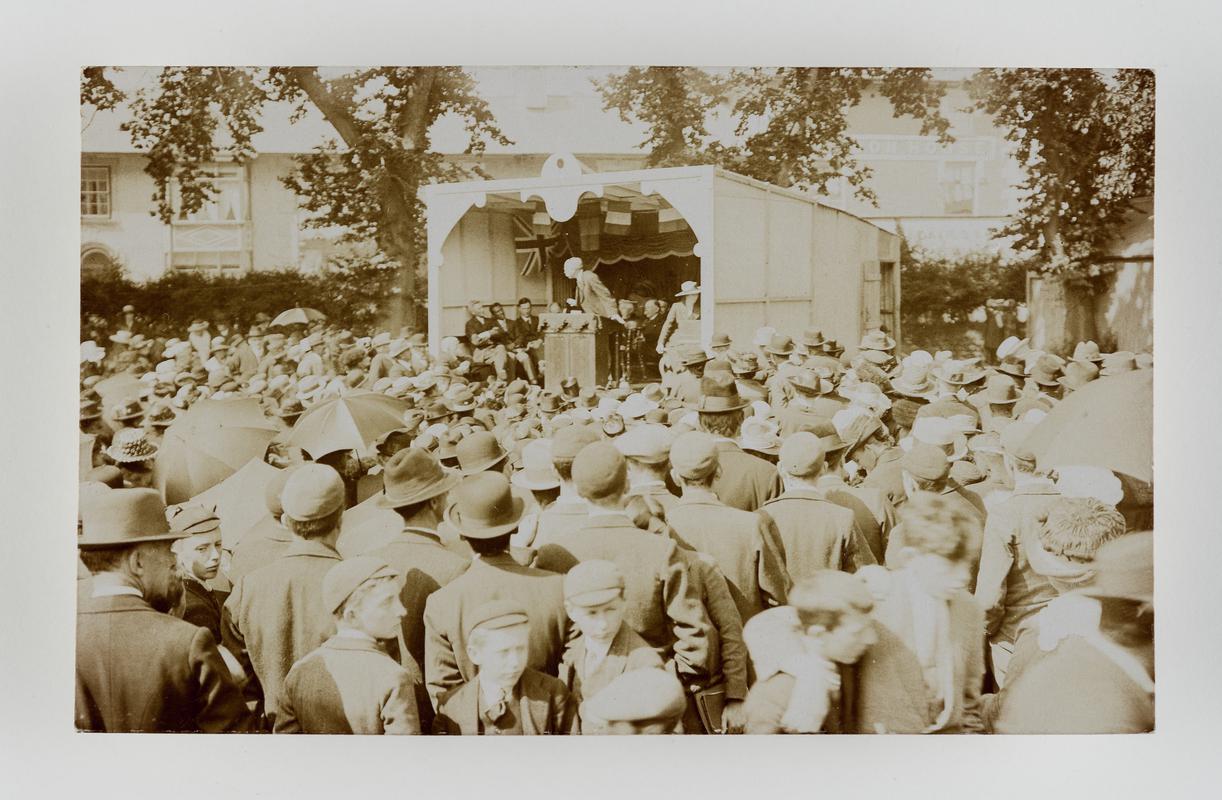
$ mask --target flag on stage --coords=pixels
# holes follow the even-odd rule
[[[546,210],[545,204],[540,201],[536,201],[536,207],[531,219],[531,222],[536,236],[551,236],[554,232],[554,222],[550,217]]]
[[[559,255],[565,248],[564,238],[549,218],[545,234],[540,234],[533,221],[518,215],[513,215],[515,244],[521,275],[542,274],[549,262],[549,258]]]
[[[609,200],[606,204],[607,208],[603,228],[603,232],[609,235],[626,235],[630,232],[632,220],[631,205],[630,201],[621,201]]]
[[[678,210],[672,207],[658,209],[658,233],[669,233],[683,230],[688,227],[686,222]]]

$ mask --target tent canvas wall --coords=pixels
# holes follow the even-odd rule
[[[707,166],[666,168],[612,173],[589,173],[573,157],[560,154],[549,159],[540,177],[430,185],[421,192],[427,208],[430,346],[436,348],[443,336],[462,336],[468,300],[498,301],[510,309],[523,295],[541,306],[570,292],[557,262],[527,270],[523,251],[531,248],[521,220],[540,214],[562,224],[574,219],[596,200],[612,208],[631,207],[633,215],[655,213],[690,233],[641,242],[635,229],[618,244],[595,249],[599,273],[607,282],[621,270],[637,270],[643,278],[665,266],[668,286],[686,274],[703,285],[701,334],[706,344],[716,330],[746,345],[757,328],[767,325],[793,335],[814,326],[851,350],[865,330],[883,324],[899,339],[899,238],[865,220],[818,203],[813,197]],[[535,229],[542,243],[546,229]]]

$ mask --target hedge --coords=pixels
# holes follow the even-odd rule
[[[366,331],[378,327],[388,313],[398,267],[393,262],[377,259],[337,259],[318,273],[309,274],[290,269],[248,272],[234,277],[170,271],[156,279],[138,284],[119,269],[81,275],[81,322],[83,332],[95,327],[100,320],[110,321],[112,328],[127,303],[135,307],[152,335],[180,336],[195,318],[245,329],[260,311],[273,316],[286,309],[302,305],[323,311],[331,322],[353,330]]]

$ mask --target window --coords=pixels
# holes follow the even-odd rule
[[[943,173],[944,213],[950,215],[969,215],[974,213],[976,166],[975,161],[962,161],[960,162],[944,162]]]
[[[106,166],[81,166],[81,217],[109,218],[111,213],[110,186],[110,169]]]
[[[243,168],[239,165],[214,165],[201,170],[202,176],[209,178],[216,190],[210,200],[206,201],[200,209],[193,213],[187,213],[182,209],[179,188],[176,181],[172,186],[172,206],[175,211],[175,224],[195,224],[199,223],[220,224],[234,224],[244,222],[244,177]]]

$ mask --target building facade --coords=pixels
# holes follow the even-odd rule
[[[155,183],[144,171],[145,160],[120,129],[124,117],[118,111],[93,114],[82,135],[81,184],[81,268],[88,271],[116,263],[137,279],[153,278],[170,269],[235,274],[248,270],[317,269],[334,250],[337,232],[306,228],[297,198],[281,181],[292,169],[292,155],[309,151],[333,133],[323,120],[310,116],[290,124],[288,109],[270,108],[264,115],[264,132],[255,137],[256,157],[243,164],[222,161],[208,166],[219,193],[195,214],[176,213],[168,225],[153,215]],[[963,111],[969,102],[962,82],[970,71],[944,71],[947,93],[942,106],[956,141],[947,147],[920,135],[917,121],[893,117],[888,99],[868,92],[849,114],[849,131],[861,144],[860,161],[872,170],[870,184],[878,198],[877,207],[853,197],[844,185],[834,186],[820,201],[868,219],[922,247],[945,254],[1003,248],[990,234],[1016,206],[1019,167],[986,115]],[[609,68],[503,67],[472,69],[482,94],[513,146],[492,145],[481,156],[462,155],[466,139],[457,120],[440,119],[432,134],[434,146],[458,163],[479,167],[493,179],[534,176],[551,152],[572,151],[592,171],[625,171],[644,168],[647,156],[640,148],[647,132],[605,110],[592,81],[609,73]],[[154,70],[132,69],[120,73],[121,88],[133,89],[152,80]]]

